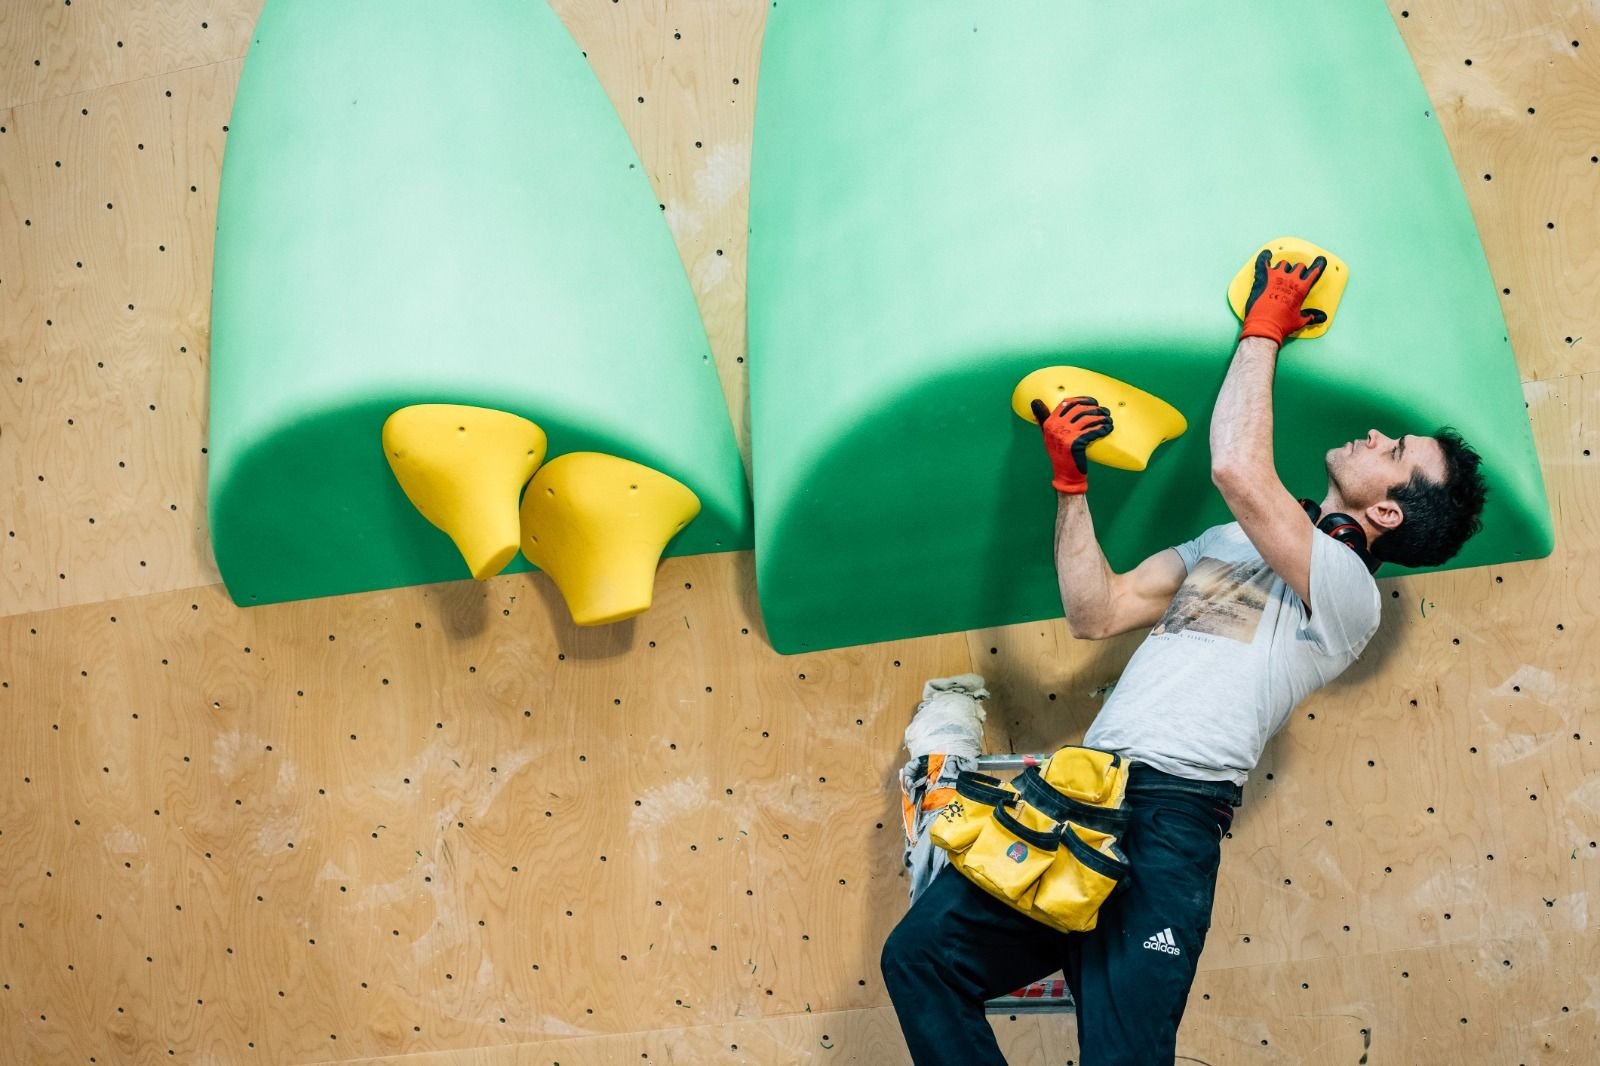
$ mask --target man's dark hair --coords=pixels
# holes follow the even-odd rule
[[[1438,566],[1451,559],[1481,527],[1480,517],[1487,493],[1487,484],[1480,470],[1481,458],[1454,429],[1445,426],[1434,433],[1444,455],[1445,481],[1435,483],[1416,470],[1409,481],[1390,487],[1388,496],[1401,506],[1404,516],[1402,524],[1378,537],[1369,550],[1375,559],[1408,567]]]

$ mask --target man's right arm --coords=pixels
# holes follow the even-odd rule
[[[1102,639],[1140,628],[1152,627],[1162,616],[1188,573],[1180,553],[1170,547],[1149,557],[1133,570],[1121,575],[1112,572],[1097,541],[1085,494],[1058,493],[1058,512],[1055,533],[1055,557],[1059,586],[1069,629],[1076,638]]]

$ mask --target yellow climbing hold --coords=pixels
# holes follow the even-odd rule
[[[407,497],[426,519],[451,537],[475,579],[494,577],[516,554],[520,538],[518,494],[542,461],[548,444],[542,428],[520,416],[489,408],[447,404],[424,404],[404,407],[391,414],[382,428],[384,454]]]
[[[526,493],[521,507],[522,549],[528,560],[548,574],[561,592],[577,625],[602,625],[639,614],[651,605],[656,568],[665,545],[699,513],[701,505],[696,495],[679,481],[638,463],[602,453],[576,452],[559,456],[539,470]]]
[[[1187,421],[1177,409],[1160,398],[1112,377],[1077,367],[1055,366],[1036,370],[1022,379],[1014,390],[1011,403],[1015,413],[1026,421],[1035,422],[1030,402],[1037,398],[1053,411],[1063,400],[1077,396],[1090,396],[1110,410],[1114,428],[1111,434],[1089,445],[1085,453],[1090,460],[1119,469],[1138,471],[1145,469],[1153,452],[1160,444],[1178,437],[1187,429]]]
[[[1256,259],[1262,249],[1270,250],[1274,264],[1284,261],[1308,265],[1319,255],[1326,257],[1328,265],[1304,301],[1303,308],[1321,310],[1328,316],[1326,321],[1290,334],[1297,339],[1308,339],[1323,336],[1330,327],[1349,277],[1348,267],[1342,259],[1325,249],[1301,238],[1280,237],[1256,248],[1228,286],[1228,300],[1235,314],[1242,320],[1246,303],[1253,285]]]

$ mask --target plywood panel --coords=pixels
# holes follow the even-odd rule
[[[237,1056],[253,1043],[274,1061],[423,1050],[882,1005],[878,950],[903,906],[896,807],[883,754],[894,750],[924,678],[966,668],[961,636],[788,660],[770,652],[751,616],[748,556],[727,555],[668,562],[650,615],[598,632],[574,629],[542,574],[238,611],[217,587],[13,617],[0,623],[0,707],[14,741],[0,755],[0,869],[6,870],[0,968],[30,1023],[10,1014],[3,1038],[43,1060],[112,1055],[116,1046]]]
[[[1431,0],[1391,0],[1389,5],[1420,71],[1451,149],[1501,293],[1511,339],[1526,381],[1586,371],[1600,367],[1600,318],[1593,295],[1600,283],[1600,44],[1591,7],[1570,0],[1530,0],[1462,5]]]
[[[14,109],[0,143],[0,312],[4,319],[0,354],[0,478],[0,518],[5,538],[0,558],[0,614],[216,582],[205,523],[204,458],[210,269],[215,193],[238,63],[229,61]]]
[[[1180,1052],[1207,1062],[1300,1063],[1371,1062],[1570,1063],[1590,1061],[1597,1053],[1596,1004],[1590,977],[1600,942],[1588,932],[1560,938],[1491,939],[1475,944],[1342,958],[1325,958],[1203,972],[1197,980],[1180,1037]]]
[[[692,1064],[715,1062],[734,1064],[832,1064],[836,1066],[883,1066],[909,1062],[892,1009],[881,1007],[856,1011],[807,1014],[677,1030],[599,1037],[584,1037],[488,1049],[360,1060],[359,1066],[547,1066],[608,1066],[612,1064]],[[1043,1066],[1060,1061],[1062,1050],[1074,1040],[1071,1015],[991,1017],[999,1044],[1012,1066]]]
[[[0,108],[36,103],[242,57],[263,0],[153,0],[135,5],[81,0],[11,0],[0,13]]]

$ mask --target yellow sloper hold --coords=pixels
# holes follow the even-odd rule
[[[1274,265],[1284,260],[1308,265],[1319,255],[1326,257],[1329,263],[1303,303],[1303,308],[1322,310],[1327,316],[1326,321],[1290,334],[1297,339],[1308,339],[1323,336],[1330,327],[1349,277],[1348,267],[1342,259],[1325,249],[1301,238],[1280,237],[1257,247],[1228,286],[1228,300],[1235,314],[1242,321],[1246,304],[1253,285],[1256,259],[1262,249],[1271,250]]]
[[[462,554],[474,579],[483,580],[498,574],[516,554],[520,540],[518,495],[543,460],[547,446],[546,433],[536,424],[519,416],[495,409],[449,404],[427,404],[404,407],[391,414],[382,428],[384,453],[406,496],[427,520],[448,534]]]
[[[1177,409],[1160,398],[1112,377],[1077,367],[1055,366],[1034,371],[1018,382],[1012,397],[1012,408],[1019,417],[1035,423],[1030,401],[1040,399],[1052,412],[1063,400],[1078,396],[1091,396],[1110,411],[1114,428],[1109,435],[1089,445],[1085,453],[1090,460],[1119,469],[1138,471],[1145,469],[1156,447],[1181,435],[1187,428],[1187,421]]]
[[[559,456],[540,469],[526,493],[521,507],[522,549],[528,560],[548,574],[561,592],[577,625],[593,626],[615,622],[643,612],[651,605],[656,568],[665,545],[701,511],[699,498],[683,484],[642,464],[596,452],[575,452]]]

